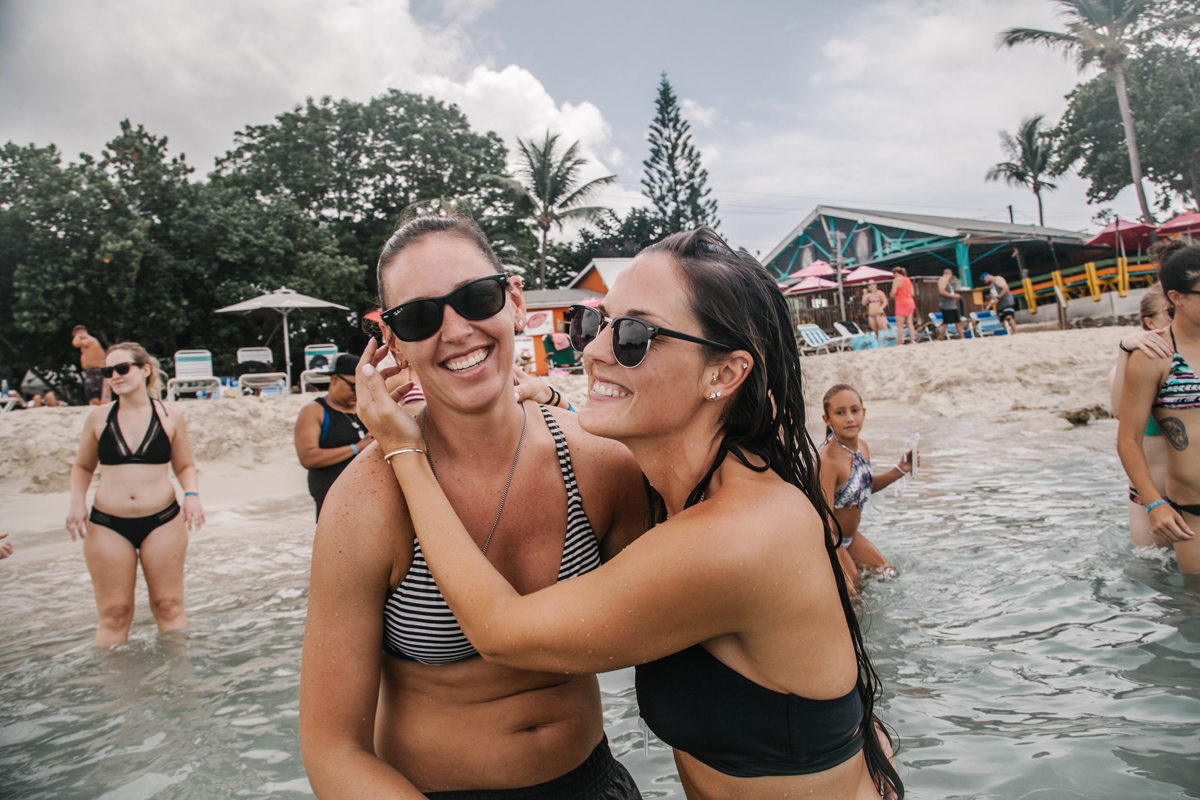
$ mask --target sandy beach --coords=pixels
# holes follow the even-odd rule
[[[850,383],[860,390],[875,419],[893,417],[914,420],[935,417],[970,417],[1009,423],[1014,412],[1032,412],[1028,424],[1036,429],[1059,429],[1070,426],[1057,412],[1108,402],[1106,378],[1115,358],[1116,344],[1127,328],[1115,327],[1033,333],[990,339],[923,343],[919,345],[805,357],[803,364],[810,421],[818,428],[822,393],[834,383]],[[249,499],[283,498],[306,494],[305,473],[296,460],[291,439],[297,411],[312,398],[297,395],[283,398],[250,397],[212,401],[181,401],[198,465],[206,507],[215,508]],[[24,535],[61,532],[69,497],[69,472],[87,408],[32,409],[0,416],[0,516],[18,544]],[[577,407],[585,401],[586,384],[582,375],[552,380]]]

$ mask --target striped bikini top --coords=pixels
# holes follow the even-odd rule
[[[843,444],[832,433],[826,442],[834,441],[845,450],[850,453],[852,458],[850,475],[845,483],[836,490],[834,497],[834,508],[845,508],[854,507],[862,509],[870,499],[873,487],[873,474],[870,464],[864,456],[856,450],[851,450]]]
[[[393,657],[434,665],[444,665],[476,656],[477,652],[466,638],[431,574],[419,543],[414,539],[413,563],[397,589],[388,597],[384,609],[383,651]],[[599,544],[584,511],[565,436],[551,413],[543,406],[539,406],[555,442],[559,464],[567,494],[567,529],[557,579],[557,583],[590,572],[600,565]]]
[[[1167,376],[1160,388],[1153,406],[1170,410],[1200,408],[1200,380],[1178,351],[1172,328],[1171,334],[1174,351],[1171,365]]]

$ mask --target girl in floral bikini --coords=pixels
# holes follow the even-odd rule
[[[865,416],[865,410],[860,396],[854,387],[839,383],[828,390],[823,401],[827,438],[820,450],[820,470],[822,487],[840,528],[842,538],[838,556],[845,574],[848,588],[853,589],[857,584],[860,567],[894,572],[894,568],[881,553],[859,530],[862,512],[873,491],[880,491],[912,471],[911,451],[906,453],[898,465],[876,476],[870,466],[868,445],[859,438]]]

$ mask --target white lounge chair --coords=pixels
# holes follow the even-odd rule
[[[281,394],[287,394],[288,376],[282,372],[268,372],[245,372],[240,375],[237,382],[238,390],[255,389],[261,390],[266,387],[277,386],[281,387]],[[273,366],[273,353],[269,348],[261,347],[241,348],[237,351],[237,364],[242,364],[255,362],[267,365],[268,370]]]
[[[301,373],[299,382],[301,394],[309,390],[309,386],[314,388],[326,386],[330,383],[330,377],[334,363],[339,353],[336,344],[327,344],[307,345],[304,350],[305,370]]]
[[[0,413],[11,411],[21,404],[21,397],[14,397],[8,396],[6,397],[0,397]]]
[[[175,377],[169,380],[167,386],[167,399],[172,402],[181,394],[197,394],[203,391],[208,398],[219,398],[221,394],[220,380],[213,375],[211,352],[204,350],[184,350],[174,353],[174,365]]]
[[[819,326],[812,324],[797,326],[798,334],[802,337],[804,344],[800,346],[801,355],[822,352],[829,353],[834,349],[842,349],[849,344],[849,337],[841,336],[834,338],[829,337]]]

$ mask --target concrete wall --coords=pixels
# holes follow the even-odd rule
[[[1132,289],[1124,299],[1116,292],[1102,293],[1098,302],[1090,296],[1068,300],[1067,309],[1067,320],[1083,317],[1100,318],[1136,315],[1139,311],[1141,299],[1147,288]],[[1019,310],[1016,315],[1017,324],[1038,323],[1058,323],[1057,305],[1053,302],[1038,302],[1037,314],[1030,314],[1028,310]]]

